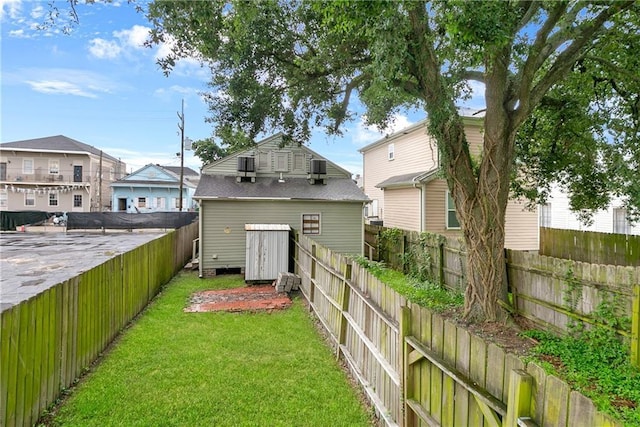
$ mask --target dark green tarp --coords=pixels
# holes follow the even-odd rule
[[[2,211],[0,214],[0,229],[3,231],[15,231],[17,227],[24,225],[30,225],[39,224],[48,220],[48,219],[55,214],[42,211]]]

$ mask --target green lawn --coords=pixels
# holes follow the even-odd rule
[[[93,371],[89,373],[47,423],[58,426],[322,426],[372,426],[371,411],[363,405],[332,353],[317,332],[302,302],[298,300],[287,310],[270,313],[183,313],[189,297],[193,291],[243,286],[240,276],[225,276],[215,279],[200,279],[193,273],[181,273],[168,284],[143,315],[122,335],[120,340]]]

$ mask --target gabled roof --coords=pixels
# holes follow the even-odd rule
[[[434,168],[430,170],[422,172],[416,172],[400,175],[393,176],[375,185],[375,187],[383,189],[398,187],[405,187],[419,184],[423,184],[436,178],[440,168]]]
[[[390,143],[402,136],[413,132],[421,128],[424,128],[426,133],[428,123],[428,119],[424,119],[416,123],[394,133],[386,136],[374,142],[363,147],[358,150],[361,153],[368,151],[380,145]],[[478,126],[483,125],[484,117],[472,116],[461,116],[462,119],[465,125],[474,125]]]
[[[9,149],[19,151],[32,151],[58,153],[66,153],[91,154],[97,156],[102,156],[118,163],[118,159],[92,146],[62,135],[53,136],[34,139],[16,141],[8,142],[0,144],[0,149]]]
[[[122,178],[111,183],[111,186],[120,187],[135,185],[150,185],[156,187],[161,186],[178,188],[180,180],[180,174],[179,176],[180,167],[176,167],[179,173],[174,173],[169,167],[156,164],[148,164]],[[184,184],[194,189],[195,184],[186,178],[194,175],[184,173]],[[185,168],[192,172],[195,172],[191,169]],[[196,172],[195,176],[198,176]]]
[[[283,182],[273,177],[259,177],[253,182],[237,182],[236,176],[209,175],[203,174],[194,196],[197,199],[252,199],[257,200],[261,199],[292,200],[315,200],[361,202],[369,201],[367,197],[351,178],[327,178],[324,184],[312,184],[305,178],[285,178]]]

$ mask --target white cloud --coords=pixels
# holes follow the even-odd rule
[[[386,135],[392,134],[408,127],[413,124],[406,115],[399,114],[395,114],[389,125],[386,129],[381,129],[377,126],[373,125],[366,125],[365,121],[366,117],[361,117],[361,118],[353,129],[349,129],[346,133],[351,135],[351,139],[353,144],[359,147],[362,147],[376,141]]]
[[[27,80],[26,83],[30,85],[34,91],[35,91],[47,94],[58,94],[79,96],[83,97],[96,98],[97,95],[83,89],[78,85],[68,82],[56,80],[51,80],[31,81]]]
[[[34,19],[39,19],[43,17],[45,13],[44,9],[42,6],[38,5],[31,10],[30,16]]]
[[[89,52],[95,57],[101,59],[113,59],[119,56],[122,50],[118,43],[114,41],[110,41],[103,39],[98,38],[92,39],[89,43]]]
[[[121,85],[104,76],[89,71],[72,69],[55,69],[23,69],[5,76],[7,84],[27,84],[35,91],[47,94],[58,94],[69,95],[93,98],[97,98],[102,93],[110,93],[118,89]]]
[[[119,31],[114,31],[113,35],[120,40],[121,45],[124,47],[129,47],[138,50],[144,48],[144,42],[148,39],[150,28],[139,25],[135,25],[130,29]]]
[[[20,0],[0,0],[0,20],[4,20],[6,18],[13,20],[19,19],[21,17],[21,13],[22,1]]]

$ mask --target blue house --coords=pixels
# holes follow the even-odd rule
[[[118,180],[111,183],[112,193],[112,205],[114,211],[134,213],[173,211],[178,211],[180,204],[180,167],[166,166],[149,164]],[[182,201],[182,211],[191,211],[196,209],[196,203],[192,198],[199,181],[199,174],[191,168],[183,167]]]

